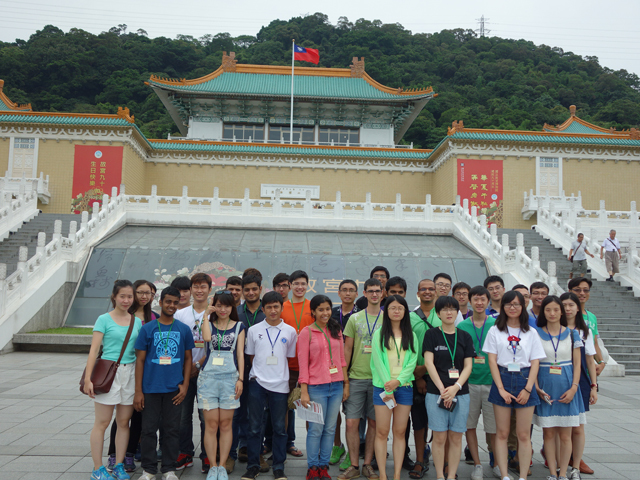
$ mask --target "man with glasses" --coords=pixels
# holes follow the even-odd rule
[[[386,297],[386,293],[385,286],[390,276],[389,270],[382,266],[375,266],[371,271],[370,275],[370,279],[374,279],[378,280],[381,284],[382,290],[382,294],[381,305],[384,306],[384,300]],[[359,310],[363,310],[367,308],[367,300],[366,296],[362,296],[357,300],[356,304]]]
[[[192,333],[195,348],[192,349],[192,364],[188,389],[182,405],[182,411],[179,436],[180,440],[180,452],[177,458],[177,470],[181,470],[187,467],[192,467],[195,448],[193,441],[193,412],[197,389],[197,380],[201,366],[200,362],[205,356],[205,343],[202,337],[201,328],[203,317],[208,308],[208,297],[212,289],[212,281],[210,276],[204,273],[195,273],[190,280],[190,298],[193,298],[193,305],[177,311],[174,315],[174,319],[179,321],[188,326]],[[204,446],[204,434],[205,428],[202,410],[197,409],[200,422],[201,451],[200,456],[202,463],[202,472],[207,474],[210,467],[209,461]]]
[[[503,279],[498,276],[494,275],[486,278],[483,285],[489,292],[491,296],[491,301],[489,306],[487,310],[487,315],[492,315],[497,317],[500,312],[500,306],[502,297],[505,292],[505,288]]]
[[[451,276],[445,273],[439,273],[435,275],[433,280],[436,288],[437,297],[445,296],[449,296],[451,289],[452,284],[452,280]]]
[[[285,273],[279,273],[275,275],[272,282],[273,290],[279,293],[283,297],[284,301],[287,301],[291,287],[289,277],[289,275]]]
[[[367,308],[352,314],[344,330],[345,342],[345,358],[349,374],[350,388],[349,398],[344,402],[344,408],[346,420],[346,437],[350,464],[343,473],[338,476],[338,480],[349,480],[360,476],[359,457],[359,426],[362,416],[366,414],[368,425],[366,434],[364,462],[361,474],[372,480],[379,478],[371,465],[373,458],[375,434],[375,410],[373,404],[373,388],[371,368],[372,338],[374,332],[382,326],[382,310],[380,304],[383,293],[382,283],[378,279],[370,278],[364,283],[364,295],[367,300]]]
[[[471,289],[469,285],[464,282],[459,282],[454,285],[452,290],[453,296],[459,303],[459,309],[457,317],[455,322],[455,326],[457,326],[465,319],[473,315],[473,310],[469,310],[469,293]]]
[[[537,319],[540,313],[541,307],[543,301],[549,294],[549,287],[545,283],[541,282],[535,282],[529,287],[530,295],[532,306],[528,313],[529,313],[529,323],[533,328],[537,328]]]

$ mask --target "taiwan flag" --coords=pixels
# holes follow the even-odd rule
[[[296,60],[309,62],[317,65],[319,62],[319,51],[316,49],[307,48],[299,46],[294,44],[294,59]]]

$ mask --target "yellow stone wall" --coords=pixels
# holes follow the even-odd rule
[[[640,204],[640,162],[636,161],[629,163],[622,161],[617,162],[611,161],[594,161],[569,159],[568,161],[563,161],[563,187],[566,195],[582,193],[582,204],[585,209],[599,209],[599,202],[604,199],[606,209],[628,211],[630,207],[630,202],[634,200]]]
[[[432,174],[433,178],[430,192],[432,195],[432,205],[450,205],[454,204],[457,193],[457,158],[451,158],[435,172]]]
[[[536,161],[535,157],[530,159],[526,157],[517,158],[513,156],[502,157],[503,161],[503,188],[504,210],[503,228],[530,228],[535,222],[535,217],[527,221],[523,220],[521,211],[524,204],[524,192],[536,188],[536,178],[535,174],[536,166]],[[496,160],[502,158],[496,156]]]
[[[146,184],[145,178],[147,169],[147,165],[144,161],[130,145],[124,144],[123,160],[122,181],[125,185],[125,190],[127,194],[138,195],[150,194],[150,188],[145,190]]]
[[[62,141],[58,142],[51,140],[44,141],[40,140],[39,145],[37,171],[49,176],[49,191],[51,194],[51,199],[48,205],[39,204],[39,208],[45,213],[70,213],[73,179],[74,156],[75,144],[81,145],[81,142],[76,142]]]
[[[8,138],[0,138],[0,176],[4,176],[5,172],[8,170],[9,156],[9,152],[11,140]]]

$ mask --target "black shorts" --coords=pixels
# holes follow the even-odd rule
[[[413,404],[411,410],[411,417],[414,431],[415,431],[427,428],[428,424],[428,419],[425,401],[425,395],[421,394],[418,390],[414,381],[413,383]]]

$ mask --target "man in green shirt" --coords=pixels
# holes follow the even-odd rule
[[[373,333],[382,326],[382,310],[380,305],[383,290],[381,282],[377,279],[371,278],[364,283],[364,296],[368,302],[365,309],[351,315],[344,330],[345,343],[344,350],[347,367],[349,373],[350,393],[349,397],[344,403],[344,411],[346,419],[346,436],[350,466],[338,476],[338,480],[349,480],[360,476],[359,459],[359,425],[361,419],[366,412],[368,426],[366,434],[364,464],[362,470],[362,475],[372,480],[379,478],[371,466],[373,455],[376,426],[375,421],[375,410],[373,404],[373,387],[371,367],[372,339]]]
[[[473,360],[473,369],[468,381],[469,387],[470,406],[466,434],[467,444],[475,465],[471,476],[471,480],[481,480],[483,476],[483,471],[478,452],[478,442],[476,430],[480,413],[482,413],[485,432],[487,436],[488,447],[492,447],[496,430],[494,413],[492,404],[488,400],[492,379],[487,354],[483,352],[483,345],[488,331],[495,323],[495,318],[487,315],[486,310],[490,301],[490,292],[482,286],[476,286],[470,290],[469,296],[473,311],[473,315],[459,323],[458,328],[470,334],[473,341],[476,354]]]

